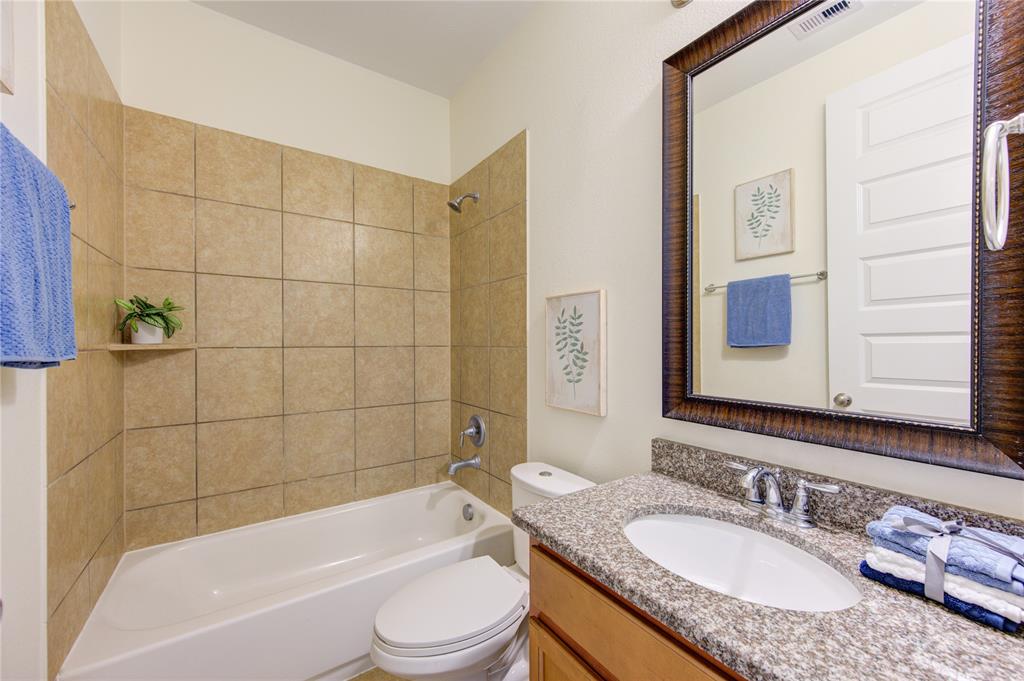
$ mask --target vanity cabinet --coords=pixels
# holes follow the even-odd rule
[[[552,551],[541,545],[533,545],[530,558],[530,681],[737,681],[743,678],[594,580]]]

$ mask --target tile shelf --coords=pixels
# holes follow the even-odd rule
[[[196,349],[198,344],[171,344],[167,343],[159,344],[132,344],[111,344],[107,345],[107,350],[112,352],[133,351],[144,351],[148,350],[157,351],[176,351]]]

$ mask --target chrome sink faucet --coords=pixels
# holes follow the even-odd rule
[[[724,465],[744,472],[739,482],[745,491],[744,506],[752,510],[760,512],[773,519],[802,528],[811,528],[817,526],[810,514],[809,495],[811,490],[834,494],[840,492],[840,487],[834,484],[814,483],[802,478],[798,479],[796,492],[791,507],[787,509],[781,495],[778,477],[780,470],[758,465],[750,465],[728,460]],[[765,495],[762,497],[760,482],[764,480]]]

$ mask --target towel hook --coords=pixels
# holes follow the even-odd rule
[[[1003,250],[1007,238],[1009,221],[1009,165],[1007,135],[1024,133],[1024,112],[1010,119],[991,123],[985,130],[981,173],[982,193],[982,221],[986,244],[989,250]]]

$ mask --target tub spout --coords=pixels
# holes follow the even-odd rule
[[[460,470],[466,468],[475,468],[479,469],[481,466],[481,460],[479,454],[470,459],[462,461],[452,462],[449,467],[448,472],[449,476],[453,476]]]

